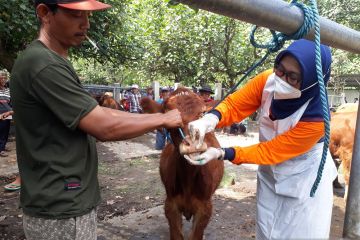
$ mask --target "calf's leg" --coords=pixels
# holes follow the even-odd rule
[[[193,223],[191,232],[189,238],[189,240],[201,240],[203,239],[204,231],[210,220],[212,212],[212,205],[211,200],[205,201],[192,200],[194,205],[193,205],[196,210],[195,214],[193,216]]]
[[[333,182],[333,187],[336,188],[340,189],[343,188],[341,184],[340,183],[339,184],[338,175]],[[334,158],[334,162],[337,169],[337,171],[339,167],[341,163],[342,162],[338,159]]]
[[[169,224],[170,232],[170,239],[173,240],[183,240],[184,236],[182,232],[182,216],[178,208],[177,204],[175,200],[171,200],[168,198],[166,198],[165,205],[165,215],[167,218]]]
[[[343,171],[345,186],[345,190],[344,199],[345,203],[347,201],[349,184],[350,178],[351,163],[352,157],[352,152],[351,150],[345,151],[347,150],[344,150],[341,155],[343,164]]]

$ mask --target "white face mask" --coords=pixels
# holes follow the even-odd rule
[[[300,98],[301,96],[302,91],[304,91],[316,85],[318,83],[317,82],[310,86],[302,90],[300,90],[292,86],[283,80],[279,77],[275,75],[274,74],[275,81],[274,98],[275,100],[292,99]]]

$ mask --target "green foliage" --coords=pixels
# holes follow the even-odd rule
[[[335,1],[329,0],[322,0],[318,2],[319,6],[320,14],[334,21],[354,29],[359,29],[360,25],[360,0],[339,0]]]
[[[111,84],[118,81],[123,85],[129,85],[135,82],[143,87],[150,85],[153,80],[160,81],[161,85],[171,85],[176,81],[188,86],[197,86],[206,83],[211,85],[216,82],[222,82],[224,87],[233,86],[241,77],[247,68],[262,57],[264,52],[251,46],[248,39],[251,25],[232,19],[197,9],[192,9],[173,0],[102,0],[114,6],[110,10],[94,12],[91,21],[91,26],[88,35],[101,49],[97,50],[86,40],[82,47],[71,51],[71,60],[85,83]],[[25,48],[37,35],[38,25],[34,9],[28,0],[0,0],[0,67],[10,70],[18,52]],[[355,29],[360,29],[360,0],[340,1],[322,0],[318,2],[321,15]],[[360,63],[358,55],[344,52],[339,50],[333,50],[333,74],[358,73],[357,67]],[[270,34],[264,29],[257,34],[258,41],[264,42]],[[258,72],[270,67],[274,56],[271,56],[265,65],[255,70]]]
[[[200,85],[206,83],[223,82],[228,87],[233,85],[254,60],[258,57],[253,48],[249,45],[248,40],[249,25],[221,16],[204,11],[195,11],[184,5],[178,5],[175,7],[169,7],[166,1],[158,0],[132,1],[132,6],[127,8],[127,14],[131,17],[133,26],[134,34],[140,38],[145,50],[143,56],[142,63],[131,65],[139,71],[145,71],[145,75],[146,79],[137,79],[138,82],[149,82],[152,80],[158,80],[165,84],[169,82],[179,82],[185,85]],[[141,77],[145,76],[141,73]]]
[[[110,10],[94,12],[91,21],[91,29],[88,35],[97,42],[103,53],[98,51],[96,52],[88,42],[85,42],[83,47],[78,49],[73,49],[72,56],[76,59],[94,59],[103,64],[117,65],[125,63],[127,61],[132,61],[138,57],[136,49],[139,44],[126,34],[127,30],[122,23],[123,11],[124,5],[129,3],[125,0],[123,1],[111,0],[103,1],[113,6]],[[35,39],[39,28],[39,23],[35,16],[35,10],[32,4],[31,0],[0,0],[0,65],[10,70],[18,52],[24,49],[31,41]]]
[[[34,10],[32,10],[28,1],[24,0],[18,1],[10,0],[0,0],[0,23],[2,23],[0,29],[0,35],[2,47],[10,51],[16,51],[23,48],[26,43],[31,41],[35,37],[36,33],[37,27]]]
[[[103,65],[109,65],[110,68],[124,64],[129,61],[135,61],[141,58],[142,51],[140,42],[136,41],[135,36],[130,34],[131,32],[128,25],[126,23],[126,17],[124,14],[124,8],[130,2],[126,1],[108,0],[103,2],[109,3],[113,7],[105,11],[95,11],[90,19],[90,29],[88,34],[91,39],[96,43],[100,50],[96,50],[89,42],[84,42],[84,47],[79,49],[75,49],[72,56],[76,59],[87,59],[91,60],[94,59]]]
[[[328,0],[322,0],[318,2],[319,6],[319,10],[321,15],[330,19],[331,20],[356,30],[360,30],[360,0],[340,0],[336,1]],[[332,74],[336,76],[336,75],[349,74],[358,74],[359,72],[358,67],[360,62],[360,58],[358,54],[351,53],[347,52],[337,49],[333,49],[333,55]]]
[[[6,68],[10,70],[15,58],[18,51],[25,48],[26,45],[36,36],[37,24],[34,11],[31,6],[28,0],[0,0],[0,66]]]

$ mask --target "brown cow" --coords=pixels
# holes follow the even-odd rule
[[[103,97],[102,95],[99,101],[99,104],[100,106],[109,108],[113,109],[124,110],[122,109],[121,109],[120,104],[116,102],[116,100],[112,97],[107,95],[103,95]]]
[[[224,167],[223,161],[214,160],[203,166],[195,166],[188,163],[179,152],[179,146],[183,139],[178,129],[169,129],[172,142],[167,144],[162,152],[160,162],[160,171],[161,179],[166,190],[165,212],[170,228],[170,239],[184,239],[182,228],[182,214],[188,220],[193,219],[193,224],[189,239],[203,239],[204,231],[210,220],[212,212],[212,203],[211,199],[221,180],[223,175]],[[184,88],[179,88],[161,105],[148,98],[142,99],[141,104],[145,112],[151,112],[166,111],[177,108],[181,113],[184,125],[183,132],[188,136],[188,130],[187,126],[189,122],[197,119],[202,116],[206,108],[202,99],[191,91]],[[215,137],[214,133],[207,133],[204,141],[208,146],[219,147],[219,143]]]
[[[331,115],[330,132],[330,142],[329,149],[332,156],[334,160],[337,159],[342,163],[343,173],[345,185],[345,193],[344,198],[346,202],[348,191],[349,181],[352,156],[353,146],[354,142],[357,112],[336,112]]]

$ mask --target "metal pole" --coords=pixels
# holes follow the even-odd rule
[[[176,82],[174,85],[174,90],[178,89],[177,88],[181,87],[181,83]]]
[[[214,100],[221,100],[222,98],[222,84],[220,83],[216,83],[215,86],[215,93]]]
[[[180,0],[180,2],[191,6],[250,23],[288,34],[294,33],[303,24],[303,14],[301,10],[295,6],[291,6],[286,2],[279,0]],[[355,53],[360,53],[360,32],[356,31],[352,29],[322,17],[320,17],[321,42],[329,46]],[[308,39],[314,40],[314,34],[312,30],[306,37]]]
[[[360,150],[358,146],[360,146],[360,112],[359,105],[357,115],[356,130],[355,135],[353,152],[351,165],[350,178],[346,208],[343,232],[343,237],[350,239],[360,239],[360,178],[359,180],[360,172]]]
[[[152,84],[154,95],[154,100],[156,101],[160,99],[160,85],[158,81],[153,81]]]
[[[114,93],[114,98],[116,101],[120,101],[120,83],[115,83],[114,86],[115,86]]]

